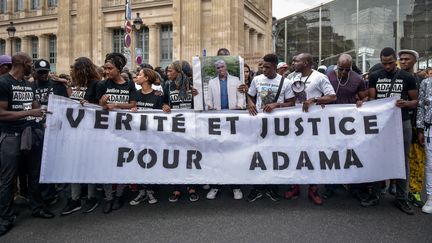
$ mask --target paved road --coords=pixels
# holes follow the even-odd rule
[[[282,200],[275,203],[266,198],[251,203],[233,200],[227,187],[216,201],[202,200],[192,203],[183,198],[177,203],[169,203],[167,199],[168,191],[164,187],[160,193],[163,197],[157,205],[142,204],[133,207],[128,205],[108,215],[102,214],[100,207],[90,214],[86,215],[78,212],[68,216],[59,216],[50,220],[37,219],[30,217],[30,211],[24,207],[19,207],[21,212],[12,231],[0,238],[0,242],[149,242],[312,242],[432,242],[432,216],[421,213],[420,209],[415,209],[415,216],[408,216],[392,206],[392,197],[388,194],[381,201],[380,205],[372,208],[362,208],[355,199],[343,192],[335,198],[329,200],[322,206],[315,206],[306,199],[306,187],[302,187],[302,194],[299,199],[292,201]],[[52,207],[52,211],[59,214],[66,201],[62,200],[59,204]],[[202,191],[201,198],[206,195]]]

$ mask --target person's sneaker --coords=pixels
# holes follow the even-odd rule
[[[64,209],[62,210],[61,215],[68,215],[81,209],[81,204],[80,200],[75,200],[69,199]]]
[[[188,193],[189,195],[189,201],[194,202],[198,201],[199,200],[199,196],[195,189],[189,189]]]
[[[391,183],[389,187],[389,193],[392,195],[396,195],[396,184],[395,183]]]
[[[308,198],[316,205],[322,205],[323,203],[321,198],[318,193],[318,187],[316,186],[309,186],[308,193]]]
[[[422,212],[430,214],[432,214],[432,196],[429,196],[428,199],[422,208]]]
[[[263,196],[262,192],[256,189],[252,189],[248,196],[247,197],[247,201],[249,202],[253,202],[257,200],[258,199],[262,198]]]
[[[174,191],[169,197],[169,202],[176,202],[180,199],[181,195],[180,191]]]
[[[123,205],[123,202],[122,197],[120,197],[116,196],[114,199],[112,207],[112,210],[116,210],[120,209]]]
[[[210,189],[210,185],[208,184],[204,185],[201,187],[205,190],[206,190]]]
[[[408,195],[408,200],[413,206],[418,207],[420,208],[424,206],[424,204],[421,199],[420,193],[416,192],[418,193],[411,193],[411,191]]]
[[[139,204],[147,199],[147,197],[146,190],[139,190],[139,192],[137,196],[132,200],[128,203],[133,206],[134,206]]]
[[[194,202],[198,201],[199,199],[199,195],[195,192],[191,192],[193,193],[189,193],[189,201]]]
[[[268,189],[265,191],[265,195],[273,201],[278,201],[280,200],[280,196],[272,189]]]
[[[243,194],[241,190],[242,189],[233,189],[233,197],[235,200],[239,200],[243,199]]]
[[[150,204],[154,204],[158,202],[157,198],[154,195],[154,191],[152,190],[147,190],[148,202]]]
[[[293,199],[297,199],[300,193],[300,189],[299,185],[292,185],[289,190],[284,193],[285,200],[286,199],[290,200]]]
[[[104,200],[103,213],[107,214],[111,212],[112,210],[113,200],[105,200],[107,199]]]
[[[52,206],[59,202],[59,197],[56,193],[53,197],[53,198],[46,200],[45,201],[45,205],[48,206]]]
[[[380,198],[374,193],[369,193],[367,197],[368,198],[366,198],[360,202],[360,205],[364,207],[369,207],[378,205]]]
[[[335,191],[332,189],[326,189],[326,190],[322,195],[322,196],[324,199],[328,199],[332,198],[335,194]]]
[[[395,200],[394,205],[403,212],[409,215],[414,215],[414,211],[413,210],[406,200]]]
[[[99,205],[99,202],[95,199],[97,198],[88,198],[90,199],[86,199],[85,204],[83,206],[83,213],[89,213],[96,209]]]
[[[219,190],[220,189],[213,188],[207,193],[206,198],[210,200],[211,200],[215,199],[218,194]]]

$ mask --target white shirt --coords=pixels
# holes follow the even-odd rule
[[[248,93],[251,96],[257,96],[256,101],[256,105],[257,109],[263,109],[266,104],[273,103],[278,90],[279,86],[282,76],[278,74],[274,79],[268,79],[264,74],[260,74],[262,75],[257,76],[253,79],[249,88]],[[295,96],[288,81],[289,80],[284,79],[284,82],[280,94],[278,98],[277,103],[284,103],[284,100],[289,99]]]
[[[312,70],[312,72],[310,76],[301,77],[301,81],[305,83],[305,87],[306,99],[310,99],[316,97],[320,97],[326,95],[335,95],[335,93],[334,89],[329,80],[327,76],[315,70]],[[291,86],[296,78],[296,76],[298,80],[298,75],[302,75],[299,73],[295,73],[289,81],[290,88]]]

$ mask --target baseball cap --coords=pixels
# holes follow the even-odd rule
[[[1,55],[0,58],[0,66],[3,65],[8,64],[12,64],[12,61],[10,56],[8,55]]]
[[[34,68],[36,72],[41,71],[50,71],[50,65],[48,61],[43,59],[38,59],[40,60],[36,60],[34,64]]]
[[[414,50],[404,49],[402,51],[401,49],[398,53],[399,58],[402,54],[408,54],[413,55],[416,59],[417,60],[419,59],[419,55],[417,51]]]
[[[279,62],[277,66],[277,69],[282,68],[288,68],[288,67],[287,63],[283,62]]]

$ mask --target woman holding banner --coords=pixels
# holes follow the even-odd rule
[[[151,87],[157,82],[158,76],[156,72],[149,68],[142,68],[134,80],[134,82],[143,88],[134,93],[134,98],[137,103],[137,107],[131,108],[134,112],[143,110],[156,109],[161,110],[163,103],[163,96],[157,95],[156,91]],[[146,200],[148,200],[148,204],[154,204],[158,202],[157,198],[154,195],[154,189],[150,186],[146,186],[140,185],[139,194],[133,199],[128,203],[133,206],[137,205]]]
[[[87,57],[78,57],[70,68],[72,68],[71,72],[75,85],[72,89],[71,99],[77,100],[81,102],[81,104],[88,103],[98,103],[96,96],[96,86],[100,78],[97,70],[97,66]],[[71,198],[68,200],[67,204],[61,213],[63,215],[68,215],[81,209],[81,184],[71,184]],[[95,184],[87,184],[88,196],[83,207],[83,213],[89,213],[98,207],[99,203],[95,197]]]
[[[184,61],[176,61],[170,64],[167,68],[167,77],[168,79],[164,87],[164,100],[163,111],[169,113],[173,109],[193,109],[193,101],[192,97],[197,94],[197,90],[192,87],[192,81],[191,79],[192,75],[191,68],[189,63],[183,60]],[[189,196],[189,200],[192,202],[199,201],[199,196],[196,191],[196,187],[188,184],[187,189]],[[180,186],[176,185],[169,199],[170,202],[177,202],[181,196]]]
[[[120,53],[110,53],[106,55],[104,68],[107,79],[99,82],[98,83],[96,91],[96,98],[101,106],[108,110],[119,109],[131,109],[137,105],[133,95],[136,91],[135,84],[131,81],[127,81],[122,78],[121,73],[127,61],[124,55]],[[104,187],[106,199],[105,200],[105,204],[103,210],[104,213],[109,213],[113,210],[116,210],[122,207],[122,196],[125,185],[117,185],[115,196],[114,198],[113,195],[112,184],[106,184]]]

